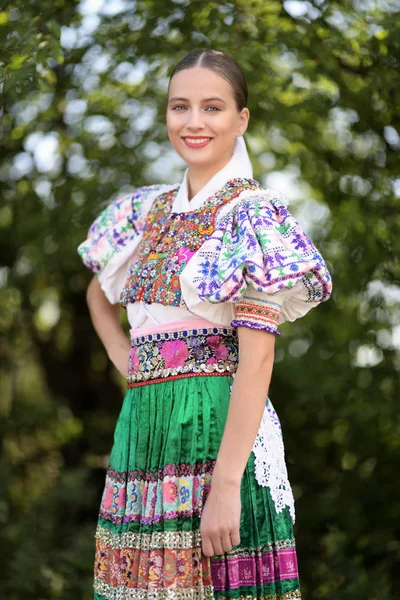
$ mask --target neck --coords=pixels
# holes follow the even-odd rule
[[[188,166],[187,185],[188,183],[188,199],[191,200],[208,182],[215,174],[227,165],[231,158],[231,155],[225,161],[212,165],[207,168],[203,166],[195,167],[197,166]]]

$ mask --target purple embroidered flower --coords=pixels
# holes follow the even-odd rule
[[[175,341],[167,341],[162,344],[160,351],[161,354],[164,359],[165,368],[172,368],[180,366],[183,366],[186,360],[189,356],[188,348],[185,342],[181,340],[177,340]]]
[[[192,354],[196,360],[200,361],[204,361],[210,354],[210,350],[208,348],[200,346],[197,346],[192,348]]]
[[[201,346],[203,342],[202,338],[195,336],[187,339],[187,342],[188,346],[195,347]]]

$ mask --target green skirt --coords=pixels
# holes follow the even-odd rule
[[[200,521],[203,508],[212,483],[212,474],[224,429],[238,353],[236,331],[203,321],[203,327],[151,333],[133,338],[127,391],[117,423],[96,530],[95,600],[171,599],[252,598],[284,600],[301,598],[291,512],[288,505],[278,504],[268,485],[260,485],[256,477],[255,454],[251,452],[241,483],[240,544],[224,555],[204,556],[201,548]],[[276,428],[281,427],[270,402],[266,398],[266,410],[272,415]]]

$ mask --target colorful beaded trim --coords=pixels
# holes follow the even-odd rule
[[[125,588],[117,588],[114,590],[108,585],[100,581],[96,581],[94,587],[96,592],[104,596],[109,600],[140,600],[177,600],[215,600],[215,597],[212,585],[193,588],[179,589],[175,589],[165,588],[157,590],[132,589],[127,591]],[[250,594],[235,596],[235,600],[296,600],[301,599],[301,593],[299,589],[291,592],[287,592],[283,594],[267,594],[254,596]],[[231,600],[231,596],[227,596],[218,594],[218,600]]]
[[[204,502],[210,490],[212,473],[214,468],[214,463],[210,461],[196,466],[184,475],[178,471],[177,475],[168,474],[166,470],[163,478],[159,478],[159,473],[153,474],[149,473],[144,481],[142,473],[129,474],[127,478],[120,477],[113,471],[108,471],[107,475],[99,513],[101,517],[108,521],[119,525],[123,523],[138,523],[150,525],[172,519],[182,519],[190,517],[200,517]]]
[[[181,294],[179,276],[193,255],[214,232],[216,214],[219,208],[245,191],[263,188],[254,180],[238,178],[230,181],[216,194],[210,197],[200,209],[181,213],[171,212],[178,189],[172,190],[157,197],[147,216],[143,231],[143,238],[138,248],[138,252],[134,262],[129,269],[125,285],[121,293],[120,302],[125,307],[130,302],[142,301],[146,303],[157,303],[174,306],[185,306]]]
[[[228,585],[230,590],[245,587],[269,584],[279,581],[298,579],[296,549],[278,550],[272,552],[249,549],[234,550],[209,562],[206,556],[202,554],[201,547],[177,549],[154,549],[148,550],[132,548],[120,548],[112,549],[98,540],[96,547],[96,583],[109,585],[109,592],[114,593],[120,588],[125,592],[148,588],[150,582],[152,593],[163,593],[166,587],[190,591],[195,587],[205,589],[211,580],[215,591],[225,591]],[[108,565],[114,565],[111,570]]]
[[[166,585],[168,581],[169,588],[165,587],[156,589],[144,587],[140,589],[133,587],[129,590],[124,586],[118,587],[114,587],[102,580],[95,579],[94,586],[94,591],[99,594],[110,600],[206,600],[214,600],[215,598],[212,585],[203,586],[199,584],[195,587],[175,588],[169,584],[169,581],[166,577]],[[295,596],[274,596],[269,597],[273,600],[285,600],[291,598],[295,598]],[[205,569],[201,565],[198,569],[203,573],[203,578],[205,575]],[[200,561],[200,558],[194,556],[193,559]],[[265,600],[270,600],[266,595]]]
[[[129,363],[128,387],[134,387],[150,381],[155,382],[173,378],[173,379],[202,375],[228,375],[236,372],[238,363],[238,347],[237,330],[223,327],[215,327],[213,328],[190,329],[177,332],[152,334],[135,338],[131,342],[131,348]]]
[[[247,298],[245,295],[235,306],[236,310],[236,319],[231,324],[232,327],[237,327],[241,325],[258,329],[263,329],[278,336],[280,335],[277,329],[278,323],[279,321],[280,309],[279,305],[265,301],[260,305],[261,300],[256,300],[252,301],[251,297]]]
[[[202,542],[200,531],[199,529],[191,531],[155,531],[151,533],[129,532],[115,533],[104,527],[98,525],[96,531],[96,539],[105,544],[111,548],[132,548],[148,550],[153,549],[172,549],[200,547]],[[261,552],[274,552],[278,550],[284,550],[296,548],[296,543],[294,538],[290,538],[266,543],[256,551]],[[239,548],[235,551],[244,555],[248,554],[247,549]]]

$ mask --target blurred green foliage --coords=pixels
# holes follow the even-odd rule
[[[400,200],[399,154],[400,144],[400,13],[397,1],[367,0],[280,2],[276,0],[196,1],[149,0],[94,2],[16,0],[0,10],[2,103],[1,138],[0,272],[1,386],[0,542],[4,552],[0,567],[0,597],[9,600],[90,599],[95,525],[115,421],[122,401],[124,384],[113,369],[90,323],[84,295],[90,275],[82,266],[75,250],[95,215],[111,197],[146,183],[180,180],[182,167],[169,148],[164,122],[165,96],[169,69],[189,50],[212,47],[237,57],[249,79],[251,120],[248,139],[258,181],[292,181],[293,211],[305,225],[328,262],[335,285],[331,300],[299,321],[282,327],[283,337],[278,341],[271,396],[283,422],[289,470],[297,501],[297,537],[303,592],[308,600],[392,600],[400,597],[400,515],[398,469],[400,454],[399,386]]]

